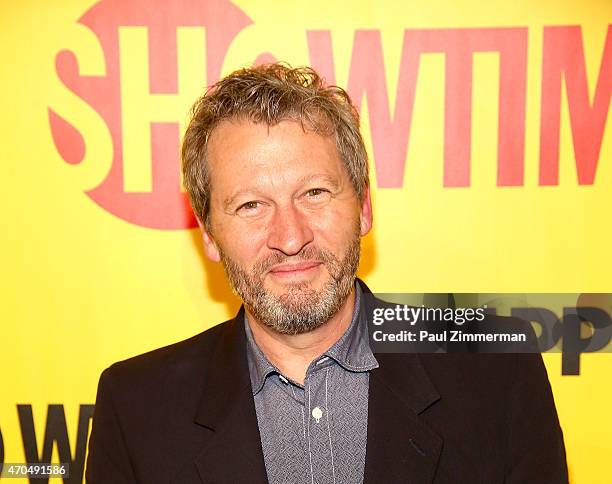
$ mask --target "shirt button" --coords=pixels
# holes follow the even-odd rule
[[[316,406],[312,411],[312,415],[316,422],[317,423],[319,423],[320,420],[323,415],[323,412],[320,407]]]

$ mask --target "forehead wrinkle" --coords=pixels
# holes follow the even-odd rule
[[[306,136],[322,139],[328,142],[321,146],[317,145],[317,150],[313,153],[313,146],[302,146],[298,143],[294,144],[281,144],[279,149],[280,140],[270,138],[271,130],[278,126],[260,125],[264,132],[263,142],[255,145],[245,146],[231,157],[245,168],[255,166],[261,168],[257,176],[257,180],[249,179],[242,186],[236,187],[237,191],[229,194],[220,202],[224,210],[228,209],[231,204],[235,202],[236,198],[248,192],[258,192],[270,190],[274,191],[276,186],[282,186],[291,181],[291,174],[278,169],[278,163],[285,165],[290,159],[294,162],[289,164],[302,165],[313,156],[328,158],[332,161],[327,168],[312,174],[307,173],[292,179],[295,186],[303,185],[311,182],[322,181],[329,183],[336,191],[346,183],[342,176],[342,163],[336,150],[336,146],[330,138],[311,131],[304,131],[300,124],[291,122]],[[217,127],[213,141],[209,147],[210,158],[223,157],[224,145],[221,131],[226,127],[239,126],[245,122],[232,120]],[[211,178],[215,178],[215,174],[221,167],[209,162],[209,167]],[[282,123],[277,128],[290,129],[291,125]],[[232,131],[231,135],[235,137],[238,134]]]
[[[262,186],[248,186],[240,188],[234,193],[225,198],[222,203],[224,208],[226,211],[229,207],[236,199],[245,194],[252,194],[258,196],[265,196],[262,190]],[[275,182],[275,177],[271,174],[260,174],[258,178],[261,179],[265,179],[264,184],[268,184],[270,190],[274,190]]]

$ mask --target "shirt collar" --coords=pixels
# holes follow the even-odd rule
[[[378,363],[373,354],[370,347],[367,329],[366,311],[364,307],[364,299],[360,285],[355,282],[355,303],[351,323],[339,340],[334,343],[323,355],[330,357],[347,370],[358,372],[367,371],[378,367]]]
[[[368,371],[379,366],[370,348],[367,329],[366,311],[364,307],[365,302],[360,285],[355,281],[355,302],[351,322],[349,326],[341,337],[326,351],[309,365],[307,372],[311,371],[313,367],[325,357],[331,358],[347,371],[360,372]],[[262,388],[268,375],[276,373],[281,373],[266,357],[256,343],[253,336],[247,320],[247,316],[245,311],[244,323],[247,342],[247,356],[250,376],[252,385],[253,395],[257,394]]]
[[[253,395],[257,394],[263,386],[267,377],[271,374],[280,372],[265,356],[255,341],[248,323],[246,311],[244,312],[244,323],[247,342],[247,357],[250,376],[252,387]]]

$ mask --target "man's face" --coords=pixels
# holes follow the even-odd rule
[[[214,130],[208,144],[208,166],[210,171],[211,193],[209,220],[210,231],[203,229],[206,254],[213,261],[222,261],[233,289],[242,299],[247,309],[261,322],[283,334],[297,334],[312,330],[330,319],[341,307],[352,288],[359,260],[359,239],[370,230],[372,220],[369,191],[360,203],[331,136],[325,137],[310,131],[304,131],[299,122],[285,121],[271,127],[246,121],[225,121]]]

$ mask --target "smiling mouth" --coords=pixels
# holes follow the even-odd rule
[[[322,262],[316,261],[306,261],[293,264],[283,264],[275,266],[269,270],[269,273],[277,277],[286,278],[292,278],[290,277],[305,275],[313,271],[323,264]]]

